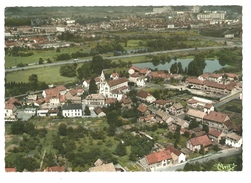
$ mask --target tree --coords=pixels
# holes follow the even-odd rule
[[[172,74],[176,74],[178,71],[178,67],[176,61],[175,63],[171,65],[170,70],[170,71]]]
[[[58,128],[58,131],[59,135],[66,136],[67,134],[67,125],[65,123],[61,123]]]
[[[56,48],[56,52],[61,52],[60,48],[58,48],[60,47]]]
[[[42,62],[44,62],[42,58],[39,58],[39,62],[37,63],[42,64],[44,63]]]
[[[184,70],[183,70],[181,62],[178,62],[178,73],[180,74],[184,73]]]
[[[24,133],[26,133],[30,135],[35,135],[36,131],[35,133],[35,127],[33,123],[31,122],[27,122],[24,124],[23,131],[24,129]]]
[[[76,70],[77,66],[76,64],[72,64],[70,65],[62,65],[60,68],[60,74],[61,76],[70,77],[75,77],[76,75]]]
[[[38,82],[38,78],[37,74],[33,74],[29,76],[28,81],[33,83],[37,83]]]
[[[203,129],[201,129],[207,133],[209,132],[209,128],[208,125],[203,125]]]
[[[17,135],[18,134],[22,134],[24,131],[24,122],[20,121],[16,121],[12,123],[11,126],[11,130],[12,134]]]
[[[205,152],[204,146],[202,144],[201,147],[199,151],[200,154],[204,154]]]
[[[98,89],[95,81],[93,77],[90,81],[89,90],[89,94],[96,94]]]
[[[126,154],[126,149],[125,145],[124,145],[120,142],[117,147],[115,151],[115,153],[119,156],[125,156]]]
[[[193,62],[192,60],[188,65],[188,67],[187,71],[188,75],[194,76],[198,76],[202,74],[204,69],[206,65],[203,55],[197,54],[199,55],[195,55]]]
[[[85,115],[90,115],[91,113],[88,106],[86,104],[84,111]]]

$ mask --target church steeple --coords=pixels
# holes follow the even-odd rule
[[[104,82],[105,80],[105,76],[103,70],[102,71],[100,78],[100,82]]]

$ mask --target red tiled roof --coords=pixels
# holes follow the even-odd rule
[[[221,123],[225,122],[227,119],[228,115],[226,114],[214,111],[211,111],[210,113],[204,116],[204,119],[207,120],[216,122]]]
[[[138,97],[143,98],[148,98],[146,97],[151,95],[151,94],[143,90],[140,90],[137,94]]]
[[[142,74],[146,74],[147,73],[149,69],[147,68],[142,68],[142,70],[141,68],[139,72]]]
[[[17,172],[16,168],[5,168],[5,172]]]
[[[94,111],[97,115],[101,113],[102,112],[103,112],[101,107],[96,107],[94,110]]]
[[[120,87],[110,91],[112,93],[116,93],[120,92],[129,88],[128,86],[124,86]]]
[[[168,150],[178,156],[182,153],[177,149],[175,148],[171,145],[170,144],[167,148],[166,146],[166,150]]]
[[[225,126],[229,129],[233,128],[234,126],[232,122],[230,120],[226,120],[224,123]]]
[[[218,138],[222,133],[222,132],[214,129],[210,129],[208,133],[210,135]]]
[[[194,99],[189,99],[188,101],[187,99],[187,103],[192,104],[198,103],[198,101]]]
[[[12,104],[16,103],[21,105],[23,103],[14,97],[11,97],[6,103]]]
[[[231,78],[236,78],[234,77],[238,78],[238,75],[231,73],[226,73],[227,76]]]
[[[128,69],[132,69],[138,72],[140,71],[140,68],[139,68],[135,66],[132,66]]]
[[[132,102],[129,98],[125,98],[120,101],[124,104],[130,104]]]
[[[115,98],[106,98],[106,99],[105,103],[108,104],[116,103],[117,101],[117,99]]]
[[[127,82],[127,78],[125,77],[121,77],[123,78],[117,78],[119,79],[109,81],[108,84],[111,88],[112,87],[118,85],[122,83]]]
[[[148,108],[146,108],[148,107],[143,104],[140,104],[137,109],[139,111],[142,113],[146,112]]]
[[[113,77],[117,77],[115,76],[119,77],[119,74],[117,73],[112,73],[111,76]]]
[[[169,150],[166,150],[157,152],[147,155],[146,154],[146,158],[148,162],[148,164],[152,164],[160,162],[164,160],[168,160],[173,158],[172,157],[171,154]]]
[[[14,107],[14,105],[10,103],[6,103],[5,105],[5,109],[13,109]]]
[[[158,100],[156,100],[155,103],[160,105],[164,105],[168,102],[167,101],[160,99]]]
[[[137,72],[136,72],[132,74],[131,73],[130,77],[139,77],[141,75]]]
[[[192,138],[190,140],[193,146],[202,145],[205,147],[206,146],[212,145],[212,143],[210,139],[209,139],[207,135],[202,135],[204,136],[200,136]]]
[[[205,108],[209,109],[214,105],[206,103],[205,106]]]

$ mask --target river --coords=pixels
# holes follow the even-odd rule
[[[178,59],[175,61],[173,58],[170,63],[166,62],[165,64],[161,64],[154,66],[152,62],[137,63],[133,64],[135,66],[141,68],[149,68],[153,70],[157,69],[160,70],[169,70],[172,64],[176,63],[174,62],[181,62],[183,70],[184,69],[188,66],[188,64],[194,59],[192,58],[189,58],[185,59]],[[212,60],[205,60],[206,64],[206,67],[204,69],[204,73],[213,73],[215,71],[220,69],[224,67],[227,67],[227,65],[225,66],[221,66],[218,60],[216,59]]]

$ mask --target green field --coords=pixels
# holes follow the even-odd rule
[[[31,50],[34,54],[34,55],[27,57],[17,57],[5,55],[5,68],[9,68],[10,67],[15,66],[19,63],[27,64],[34,63],[38,63],[39,59],[42,58],[45,62],[48,58],[51,59],[53,61],[56,56],[63,53],[67,53],[70,54],[82,50],[80,49],[84,50],[80,52],[89,53],[89,48],[88,50],[87,46],[73,46],[75,47],[64,48],[60,48],[60,52],[56,52],[56,49],[52,50]]]
[[[76,78],[74,77],[70,78],[68,77],[64,77],[60,75],[60,66],[55,66],[51,67],[45,67],[40,68],[32,69],[20,71],[12,72],[6,74],[6,82],[13,82],[11,81],[20,82],[28,82],[28,80],[29,76],[33,74],[37,74],[38,78],[38,81],[45,82],[48,84],[65,84],[67,83],[76,81]]]

